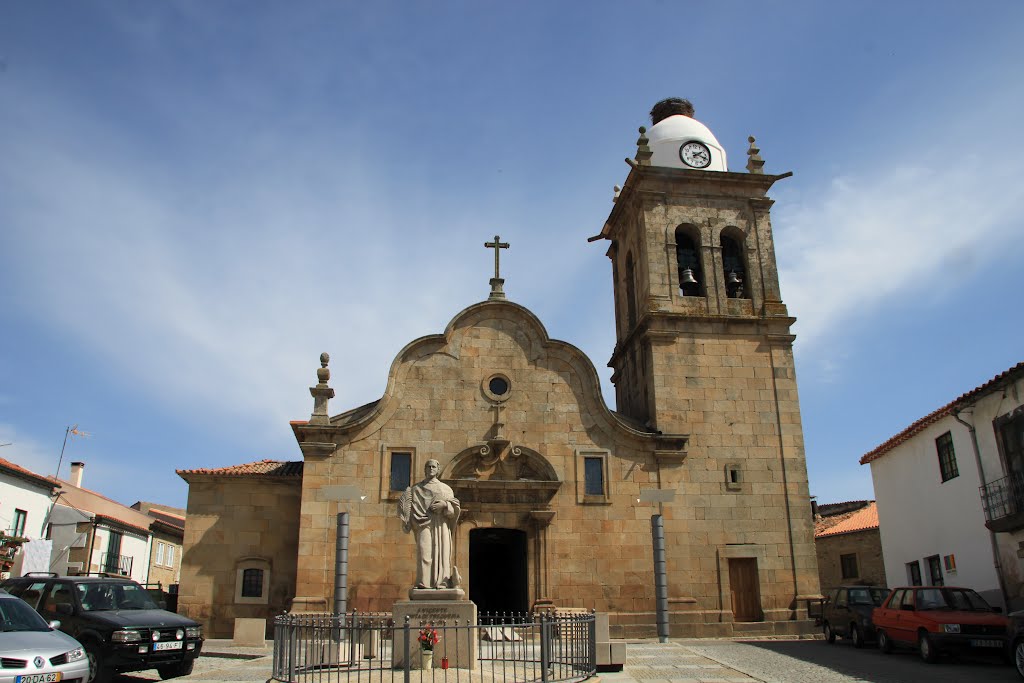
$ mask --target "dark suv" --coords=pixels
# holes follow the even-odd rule
[[[60,620],[60,630],[78,640],[85,648],[93,674],[91,683],[97,683],[110,678],[111,674],[156,668],[162,679],[188,675],[200,653],[203,641],[201,626],[195,621],[160,608],[143,587],[131,580],[100,575],[78,576],[60,576],[49,573],[29,573],[28,575],[3,581],[0,587],[30,604],[45,620]]]

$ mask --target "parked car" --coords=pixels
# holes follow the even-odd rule
[[[58,623],[49,624],[23,601],[0,589],[0,659],[0,683],[49,683],[56,680],[65,683],[85,683],[90,677],[89,661],[81,644],[73,638],[57,630]]]
[[[19,597],[38,611],[42,618],[60,620],[60,630],[78,640],[85,649],[92,675],[89,683],[100,683],[116,673],[155,669],[163,679],[188,675],[201,652],[203,641],[201,625],[190,619],[159,608],[142,586],[128,579],[105,576],[60,576],[50,573],[32,573],[0,582],[0,587]]]
[[[875,586],[841,586],[831,591],[822,609],[822,626],[827,643],[834,643],[837,637],[850,638],[855,648],[861,648],[865,643],[875,640],[875,630],[872,619],[872,613],[875,607],[880,606],[889,592],[887,588]]]
[[[1024,611],[1017,611],[1009,614],[1008,616],[1010,624],[1009,628],[1010,648],[1009,655],[1019,675],[1024,679]]]
[[[926,662],[935,662],[942,651],[969,650],[1005,654],[1008,638],[1008,619],[971,589],[956,587],[932,586],[911,586],[894,589],[884,603],[872,613],[879,649],[888,654],[896,645],[915,647]]]

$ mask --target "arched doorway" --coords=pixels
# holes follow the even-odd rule
[[[487,614],[502,612],[526,613],[528,609],[528,584],[527,535],[525,531],[500,528],[471,529],[469,536],[469,576],[470,599],[475,603],[482,618]]]

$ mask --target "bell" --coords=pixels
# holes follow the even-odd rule
[[[739,285],[743,282],[737,275],[735,271],[730,271],[727,277],[727,284],[731,286]]]
[[[694,274],[692,268],[687,268],[682,271],[681,276],[681,285],[692,284],[698,284],[697,280],[694,278]]]

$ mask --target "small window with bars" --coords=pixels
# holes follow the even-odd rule
[[[242,584],[241,597],[255,598],[262,597],[264,573],[262,569],[254,568],[248,568],[243,571],[242,576]]]

